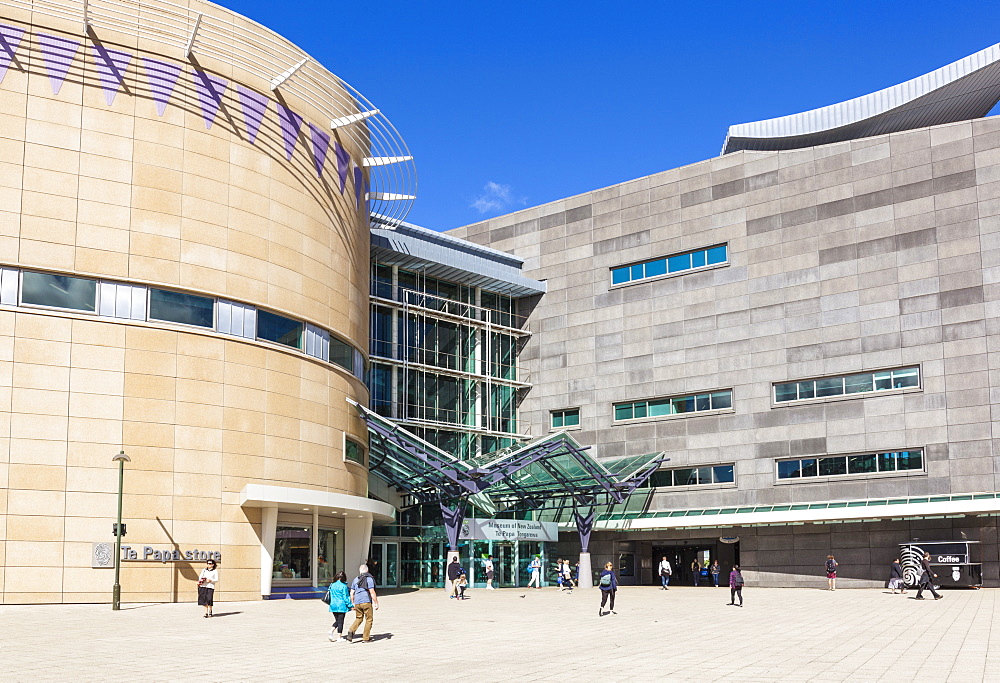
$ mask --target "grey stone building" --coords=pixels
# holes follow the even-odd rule
[[[568,428],[599,457],[666,450],[670,467],[655,475],[652,492],[629,509],[604,515],[591,547],[595,567],[612,557],[630,582],[652,583],[656,560],[666,554],[675,565],[675,580],[689,580],[692,559],[742,563],[749,581],[763,585],[825,585],[824,561],[830,553],[838,558],[841,587],[880,585],[902,542],[950,540],[979,541],[984,585],[999,585],[1000,437],[1000,322],[1000,118],[982,118],[1000,96],[997,46],[931,74],[865,98],[801,115],[732,127],[722,156],[453,230],[450,234],[524,258],[524,274],[548,285],[527,318],[530,336],[520,358],[532,386],[520,406],[521,427],[534,435]]]

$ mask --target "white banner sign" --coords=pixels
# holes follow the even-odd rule
[[[548,522],[502,519],[482,519],[472,518],[465,520],[460,532],[460,538],[470,540],[516,541],[535,541],[556,542],[558,538],[558,525],[553,522]]]

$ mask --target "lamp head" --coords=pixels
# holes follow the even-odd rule
[[[130,458],[125,454],[123,450],[116,455],[112,458],[113,462],[120,462],[118,461],[126,462],[130,462]]]

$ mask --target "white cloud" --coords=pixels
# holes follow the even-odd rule
[[[504,210],[515,205],[526,205],[526,198],[515,199],[512,194],[511,186],[489,181],[484,186],[481,194],[473,200],[470,206],[482,214]]]

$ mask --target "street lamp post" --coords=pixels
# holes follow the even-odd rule
[[[125,462],[130,462],[130,458],[122,451],[111,460],[119,463],[119,479],[117,505],[117,525],[115,529],[116,542],[115,563],[115,579],[113,589],[113,602],[112,606],[113,610],[120,610],[120,595],[121,591],[120,582],[121,548],[122,524],[123,471]]]

